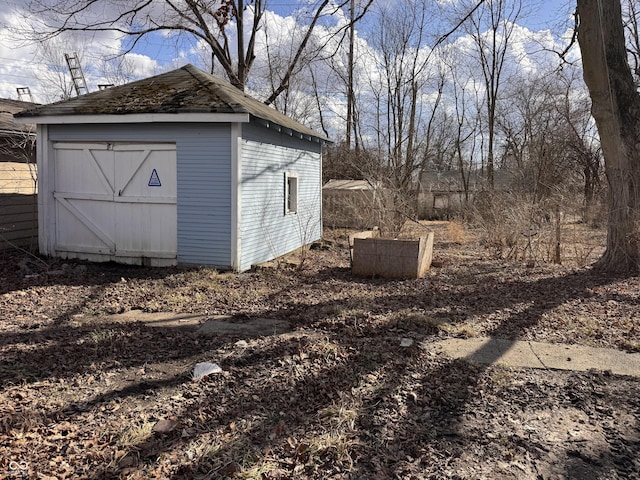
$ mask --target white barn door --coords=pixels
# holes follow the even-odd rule
[[[98,260],[110,259],[127,263],[143,263],[148,259],[151,264],[173,264],[177,256],[177,208],[176,153],[175,144],[78,143],[55,143],[54,147],[55,246],[55,251],[66,256]]]

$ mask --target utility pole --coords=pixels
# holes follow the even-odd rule
[[[354,45],[355,31],[354,22],[355,16],[354,12],[355,6],[355,0],[350,0],[350,18],[349,41],[348,66],[347,107],[346,145],[349,150],[351,149],[351,139],[353,119],[354,101],[353,77],[354,61]]]
[[[89,93],[85,78],[79,61],[77,53],[70,55],[65,53],[65,58],[71,74],[72,79],[77,96],[84,94]]]

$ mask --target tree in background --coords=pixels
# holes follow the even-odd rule
[[[56,37],[66,32],[111,32],[122,36],[128,43],[128,51],[132,51],[139,42],[148,35],[157,32],[187,36],[193,44],[205,45],[210,51],[212,68],[219,66],[233,85],[242,90],[246,87],[256,56],[256,50],[268,2],[263,0],[185,0],[181,2],[138,0],[123,2],[116,0],[80,0],[72,2],[65,0],[30,0],[29,9],[33,18],[43,19],[44,24],[32,24],[24,33],[32,40],[40,42]],[[307,21],[285,63],[279,66],[279,72],[265,103],[270,104],[287,88],[304,55],[315,28],[324,18],[337,12],[348,4],[349,0],[338,3],[322,0],[307,5],[303,10]],[[356,23],[366,12],[373,0],[368,0],[353,18]],[[345,31],[349,26],[342,26]]]
[[[505,71],[505,62],[516,23],[522,11],[522,0],[488,0],[471,16],[466,24],[467,30],[476,45],[477,59],[480,65],[485,85],[486,107],[487,150],[486,163],[486,176],[490,188],[494,188],[494,172],[497,116],[497,108]],[[472,9],[463,1],[464,8],[468,11]]]
[[[577,83],[578,72],[571,70],[564,70],[558,73],[560,94],[554,103],[554,107],[563,120],[562,128],[558,132],[564,146],[565,152],[574,167],[574,173],[581,173],[584,210],[582,216],[584,221],[594,224],[598,223],[594,210],[602,191],[603,165],[602,152],[597,132],[590,110],[591,103],[587,93]]]
[[[624,0],[621,5],[622,11],[622,16],[625,32],[627,39],[627,49],[629,56],[631,69],[637,86],[640,86],[640,6],[636,0]]]

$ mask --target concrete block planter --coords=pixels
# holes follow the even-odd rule
[[[416,239],[355,238],[353,240],[352,270],[355,275],[362,276],[377,276],[385,278],[395,278],[402,279],[421,278],[431,266],[433,251],[434,232],[431,232]]]

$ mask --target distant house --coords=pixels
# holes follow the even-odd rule
[[[9,99],[0,99],[0,250],[18,246],[22,248],[34,249],[37,242],[37,214],[35,148],[35,126],[15,123],[13,114],[29,108],[33,108],[37,104]]]
[[[15,121],[13,115],[23,110],[36,107],[38,104],[9,99],[0,99],[0,162],[35,163],[35,127],[31,125],[20,124]]]
[[[442,172],[428,171],[424,173],[420,187],[418,203],[418,216],[422,219],[437,219],[448,218],[460,212],[475,200],[476,196],[481,192],[489,189],[486,179],[477,169],[468,174],[468,192],[465,191],[459,171],[450,170]],[[513,183],[514,179],[511,172],[496,169],[494,173],[494,189],[499,190],[508,190]]]
[[[232,85],[189,65],[160,75],[16,114],[19,121],[37,123],[38,140],[40,253],[59,257],[153,265],[196,264],[241,271],[299,248],[322,237],[321,194],[322,143],[328,139],[241,92]]]
[[[418,217],[422,219],[442,219],[461,211],[466,203],[466,199],[473,201],[473,196],[477,190],[477,176],[471,180],[468,194],[465,194],[459,171],[448,171],[442,172],[428,171],[424,173],[420,187],[418,201]]]

